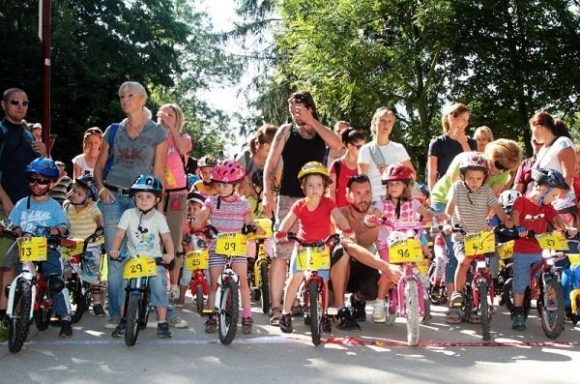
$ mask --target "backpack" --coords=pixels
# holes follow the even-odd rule
[[[106,180],[108,174],[112,167],[114,159],[113,149],[115,137],[120,124],[118,123],[112,123],[109,128],[110,128],[109,136],[107,141],[109,146],[108,151],[108,156],[103,172],[103,180]]]

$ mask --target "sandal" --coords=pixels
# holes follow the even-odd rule
[[[446,315],[445,322],[449,324],[460,324],[462,321],[460,313],[458,309],[454,308],[449,308],[449,309]]]
[[[279,326],[280,324],[281,309],[278,307],[273,307],[275,308],[271,308],[271,312],[269,321],[270,325],[275,326]]]

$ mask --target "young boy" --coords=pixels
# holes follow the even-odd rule
[[[98,191],[92,175],[88,174],[76,178],[69,196],[68,204],[64,207],[71,238],[85,239],[94,234],[100,229],[102,235],[103,223],[102,215],[96,204]],[[100,317],[105,316],[105,313],[102,302],[102,296],[100,280],[101,248],[100,244],[91,244],[89,243],[82,260],[82,277],[84,281],[90,283],[93,302],[93,311],[94,315]]]
[[[116,259],[120,257],[120,247],[123,240],[127,235],[127,250],[130,255],[138,254],[161,260],[163,264],[169,264],[173,259],[174,247],[166,219],[155,207],[159,203],[162,193],[162,183],[156,176],[144,174],[138,177],[133,183],[130,189],[130,193],[137,207],[126,210],[121,217],[117,227],[117,231],[112,243],[110,254],[111,258]],[[157,276],[150,278],[151,303],[157,310],[158,319],[157,334],[159,338],[170,338],[171,334],[167,320],[167,309],[169,305],[169,296],[167,290],[167,275],[163,265],[157,265]],[[123,317],[116,328],[112,333],[112,337],[121,337],[125,334],[126,320],[123,313]]]
[[[513,222],[518,228],[521,237],[515,240],[513,258],[513,277],[512,284],[514,307],[512,315],[512,330],[526,331],[525,318],[523,307],[524,294],[530,280],[531,265],[542,260],[542,251],[536,239],[527,237],[527,231],[532,230],[535,235],[545,233],[548,229],[548,223],[552,223],[558,228],[567,230],[573,237],[577,233],[576,228],[569,227],[559,215],[551,204],[562,192],[570,189],[561,173],[555,170],[543,168],[537,169],[533,167],[532,172],[533,188],[526,196],[516,198],[511,215]]]
[[[54,186],[59,178],[59,169],[52,159],[40,157],[32,161],[25,170],[25,176],[29,182],[31,194],[17,202],[10,214],[10,221],[16,227],[15,232],[19,234],[28,233],[38,236],[53,236],[66,234],[67,230],[66,218],[60,204],[50,196],[50,191]],[[62,287],[57,292],[53,292],[53,310],[57,316],[61,316],[62,326],[59,334],[61,338],[71,337],[73,333],[71,319],[69,311],[70,307],[68,291],[62,278],[63,273],[60,253],[55,246],[49,245],[48,252],[48,259],[41,263],[43,278],[50,280],[50,287]]]
[[[196,181],[190,191],[191,192],[199,192],[207,196],[212,196],[217,194],[217,186],[213,183],[211,178],[214,168],[217,164],[217,160],[213,157],[209,156],[204,156],[198,160],[197,165],[201,176],[201,180]]]
[[[484,185],[488,175],[488,162],[481,154],[474,154],[467,157],[460,166],[460,179],[454,183],[451,190],[448,204],[445,212],[451,216],[453,226],[459,225],[465,233],[476,233],[487,229],[486,218],[490,207],[501,221],[511,227],[511,222],[499,204],[492,190],[488,185]],[[450,308],[446,316],[446,322],[453,324],[461,323],[461,315],[459,310],[463,301],[462,292],[471,263],[472,259],[465,256],[465,248],[462,236],[457,233],[452,235],[453,239],[453,250],[458,262],[454,280],[454,291],[451,296],[450,303]],[[472,313],[470,322],[479,322]]]

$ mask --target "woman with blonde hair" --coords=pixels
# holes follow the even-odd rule
[[[94,172],[95,165],[99,156],[103,139],[103,131],[98,127],[91,127],[86,130],[83,136],[83,153],[78,155],[72,159],[73,167],[73,178],[75,179],[88,173],[92,175]]]
[[[494,140],[493,132],[489,127],[485,126],[480,126],[475,130],[474,134],[474,138],[477,143],[477,152],[483,153],[487,145]]]

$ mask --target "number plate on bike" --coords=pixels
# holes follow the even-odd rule
[[[218,254],[232,256],[240,256],[247,257],[247,238],[245,235],[237,233],[220,233],[217,238],[216,245],[216,253]]]
[[[507,259],[512,258],[515,241],[513,240],[512,240],[508,242],[500,245],[496,248],[496,250],[500,259],[504,260]]]
[[[296,269],[299,271],[309,271],[330,270],[330,249],[326,246],[316,247],[299,247],[297,254]]]
[[[489,231],[482,231],[477,233],[469,233],[464,236],[465,256],[467,257],[471,257],[487,253],[495,252],[495,236],[493,232]]]
[[[153,258],[142,256],[136,256],[130,258],[125,265],[123,273],[123,278],[128,279],[144,277],[152,277],[157,275],[157,268],[155,260]]]
[[[417,263],[423,261],[423,254],[421,245],[419,240],[415,239],[407,239],[403,240],[400,240],[390,245],[389,246],[389,263],[402,263],[413,262]]]
[[[572,266],[573,265],[579,265],[580,263],[580,254],[567,254],[567,256]]]
[[[48,250],[47,239],[44,237],[19,237],[17,241],[19,249],[19,258],[21,262],[35,262],[46,261],[48,257]]]
[[[541,249],[558,250],[564,251],[565,250],[570,250],[566,239],[563,233],[559,232],[548,232],[542,234],[536,235],[536,238],[541,248]]]
[[[191,271],[199,269],[207,269],[208,267],[209,254],[208,250],[204,249],[188,251],[185,258],[185,269]]]
[[[263,219],[256,219],[255,221],[256,225],[264,230],[264,234],[255,234],[251,235],[252,240],[253,239],[265,239],[272,238],[272,223],[270,219],[265,218]]]

